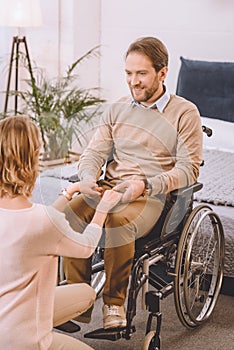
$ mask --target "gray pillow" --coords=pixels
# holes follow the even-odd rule
[[[177,85],[176,94],[185,98],[195,103],[199,110],[201,115],[211,118],[219,119],[231,122],[234,122],[234,62],[215,62],[194,60],[186,59],[180,56],[181,64]]]

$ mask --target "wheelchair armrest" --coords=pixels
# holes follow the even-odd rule
[[[207,136],[210,137],[211,137],[213,132],[212,129],[209,128],[203,125],[202,126],[202,130],[205,134],[206,133]]]
[[[177,189],[170,192],[170,195],[173,197],[175,197],[187,195],[187,194],[192,192],[193,193],[197,192],[202,189],[203,185],[202,183],[197,182],[193,184],[192,185]]]

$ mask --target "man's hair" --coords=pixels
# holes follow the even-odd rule
[[[14,116],[10,117],[7,117],[0,122],[0,198],[7,194],[11,197],[14,197],[18,195],[23,195],[27,197],[30,197],[32,193],[38,173],[38,163],[39,153],[41,146],[41,141],[40,132],[37,126],[26,116]]]
[[[126,59],[128,55],[132,52],[137,52],[146,55],[152,62],[154,68],[155,68],[156,72],[160,71],[163,67],[168,66],[168,53],[167,49],[163,43],[158,39],[154,37],[144,37],[138,39],[130,45],[126,53],[125,58]]]

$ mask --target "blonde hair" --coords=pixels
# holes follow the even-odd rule
[[[11,116],[13,117],[8,117],[0,121],[0,198],[7,194],[11,197],[22,195],[30,197],[32,193],[38,173],[38,163],[39,153],[41,146],[41,141],[39,129],[27,116]]]

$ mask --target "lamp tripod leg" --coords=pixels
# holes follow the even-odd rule
[[[11,53],[9,69],[8,76],[7,85],[5,101],[4,110],[4,116],[7,112],[8,102],[10,87],[11,78],[12,70],[13,63],[14,57],[15,46],[17,41],[17,37],[13,37]]]
[[[29,71],[32,83],[34,82],[34,78],[32,69],[31,62],[29,54],[28,46],[27,43],[26,38],[24,35],[23,40],[25,48],[26,56],[28,64]]]
[[[18,112],[18,96],[19,74],[19,57],[20,53],[19,49],[20,43],[23,43],[26,56],[26,60],[28,65],[29,72],[32,84],[32,89],[34,86],[34,79],[29,52],[27,44],[26,37],[20,38],[18,36],[14,36],[16,37],[13,37],[11,53],[9,69],[8,76],[6,93],[4,111],[4,115],[8,114],[7,113],[8,103],[10,92],[10,86],[12,73],[14,57],[15,55],[15,91],[14,110],[15,116]]]

